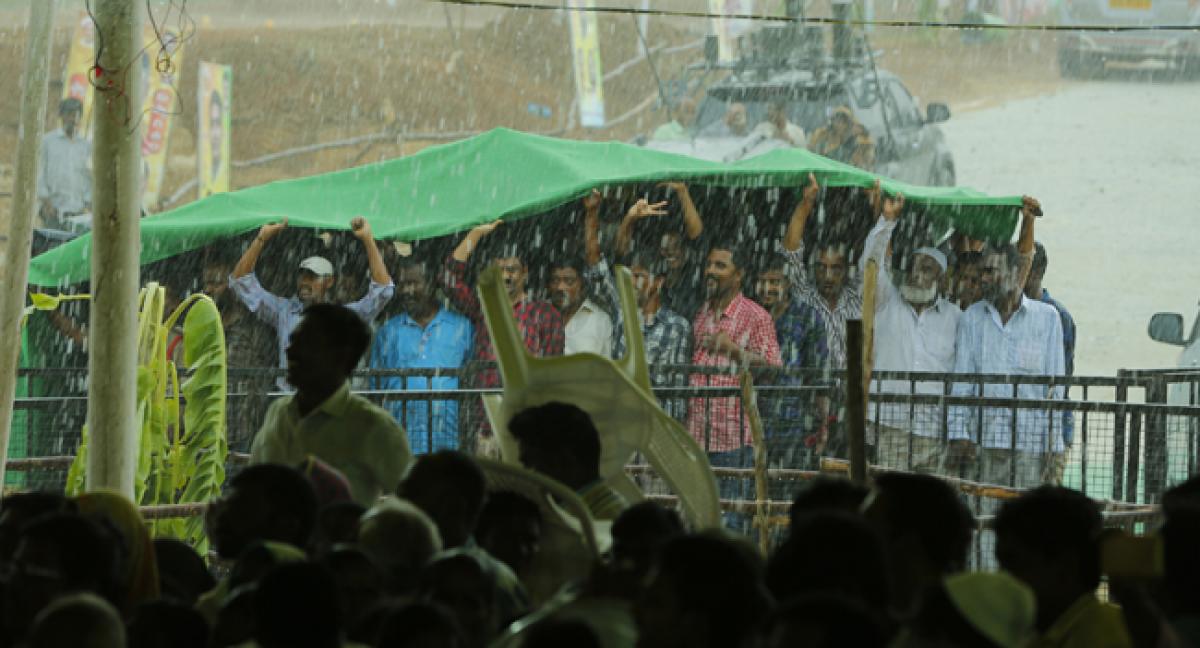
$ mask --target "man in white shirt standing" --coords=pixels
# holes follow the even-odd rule
[[[864,278],[868,260],[877,262],[877,283],[875,299],[874,371],[948,373],[954,370],[956,340],[961,310],[938,293],[938,285],[948,266],[945,254],[933,247],[922,247],[913,251],[895,283],[892,276],[890,243],[904,204],[903,196],[882,199],[882,214],[866,240],[861,267]],[[929,473],[940,471],[943,453],[940,436],[942,408],[934,405],[891,403],[869,405],[867,414],[876,437],[879,464],[889,468]],[[944,387],[941,381],[882,380],[875,382],[873,391],[888,393],[943,394]]]
[[[91,166],[92,144],[78,132],[78,124],[82,111],[82,103],[76,98],[67,98],[60,103],[58,112],[63,126],[44,136],[41,142],[40,163],[37,186],[40,214],[43,226],[50,229],[70,231],[73,226],[71,218],[90,211],[92,183]]]
[[[986,252],[981,277],[984,298],[966,310],[959,325],[955,373],[1053,377],[1065,375],[1062,323],[1058,313],[1052,306],[1026,298],[1023,291],[1027,266],[1026,259],[1012,244]],[[1042,409],[1019,408],[1015,411],[1008,407],[967,407],[954,407],[950,410],[948,463],[952,466],[967,466],[977,455],[979,462],[978,478],[984,482],[1026,488],[1043,483],[1050,454],[1063,452],[1062,419]],[[983,384],[956,383],[951,393],[956,396],[1014,398],[1013,387],[1008,384]],[[1049,388],[1045,385],[1019,384],[1015,396],[1019,399],[1062,399],[1062,387]]]
[[[550,280],[550,300],[565,322],[565,340],[564,355],[587,352],[607,357],[612,357],[613,327],[611,316],[587,297],[584,282],[584,270],[582,262],[574,259],[562,259],[551,265]]]

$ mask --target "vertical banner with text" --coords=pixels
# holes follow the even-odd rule
[[[147,23],[142,60],[146,90],[142,113],[142,147],[144,179],[143,207],[148,214],[156,211],[164,179],[171,121],[178,108],[178,95],[176,88],[182,69],[182,42],[175,30],[160,29],[161,39]]]
[[[203,61],[199,65],[199,77],[197,117],[197,142],[196,147],[198,170],[198,196],[202,198],[215,193],[229,192],[230,188],[232,67]]]
[[[574,63],[575,78],[581,125],[585,127],[603,127],[605,123],[603,89],[603,71],[600,54],[599,44],[598,21],[595,13],[589,9],[594,8],[594,0],[567,0],[567,4]]]

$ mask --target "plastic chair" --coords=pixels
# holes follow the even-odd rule
[[[618,265],[616,276],[627,341],[626,355],[616,360],[589,353],[547,358],[534,357],[526,349],[512,313],[512,307],[497,269],[490,268],[480,275],[478,290],[504,387],[502,396],[490,395],[483,400],[504,461],[517,464],[518,450],[506,424],[515,414],[527,408],[557,401],[575,404],[590,415],[601,437],[602,448],[600,474],[607,484],[632,501],[643,499],[643,493],[624,470],[636,451],[641,453],[679,498],[683,516],[695,529],[718,527],[721,522],[717,487],[706,455],[679,422],[665,413],[652,393],[630,271]]]

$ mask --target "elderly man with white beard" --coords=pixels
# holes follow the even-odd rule
[[[933,247],[922,247],[912,252],[894,282],[892,276],[890,243],[904,204],[903,195],[879,199],[877,185],[873,203],[882,206],[880,218],[866,239],[861,263],[864,278],[868,260],[875,260],[878,274],[875,302],[875,325],[874,366],[875,371],[950,373],[955,367],[955,345],[961,310],[938,293],[938,285],[948,266],[945,254]],[[889,468],[931,473],[940,470],[944,451],[940,433],[941,409],[937,405],[870,404],[867,414],[877,446],[878,463]],[[944,387],[941,381],[884,380],[875,383],[874,393],[942,394]]]

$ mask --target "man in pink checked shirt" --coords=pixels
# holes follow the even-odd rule
[[[781,355],[772,318],[763,308],[743,295],[741,290],[747,263],[735,245],[717,242],[710,249],[705,268],[705,302],[696,315],[693,326],[694,344],[692,365],[723,368],[719,375],[693,374],[690,381],[693,386],[738,386],[738,372],[746,366],[782,366]],[[691,434],[708,454],[713,466],[746,467],[750,454],[750,437],[749,424],[737,397],[692,398],[689,404],[688,426]],[[749,482],[738,480],[719,480],[721,499],[743,499],[747,494],[742,492]]]

